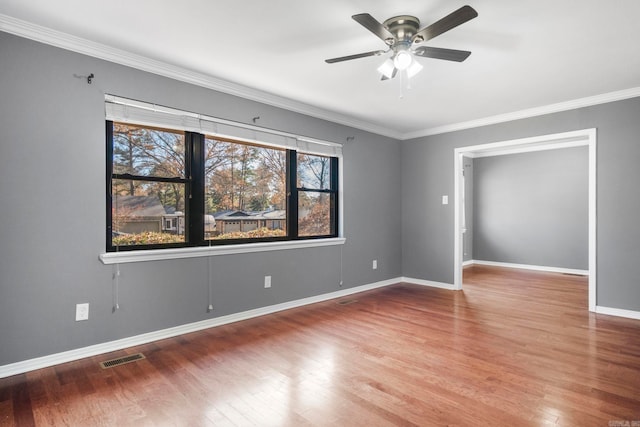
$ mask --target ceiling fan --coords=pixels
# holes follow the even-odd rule
[[[463,61],[472,53],[468,51],[422,46],[413,48],[413,46],[436,37],[478,16],[477,12],[470,6],[466,5],[425,28],[420,29],[420,20],[414,16],[404,15],[393,17],[381,23],[367,13],[356,14],[351,17],[387,44],[388,50],[378,50],[340,57],[324,60],[329,64],[372,56],[378,56],[391,51],[392,55],[377,69],[382,75],[382,80],[393,79],[399,71],[404,72],[410,78],[422,69],[422,65],[415,60],[413,56],[433,58],[459,62]]]

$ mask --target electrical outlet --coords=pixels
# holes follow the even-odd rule
[[[78,321],[88,320],[89,316],[89,303],[82,303],[76,305],[76,316],[75,320]]]
[[[270,288],[271,286],[271,276],[265,276],[264,283],[264,288]]]
[[[372,265],[372,269],[375,270],[376,270],[378,266],[377,261],[378,260],[373,260]]]

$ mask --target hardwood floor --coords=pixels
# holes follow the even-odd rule
[[[178,425],[183,426],[428,426],[435,425],[490,426],[565,425],[580,426],[640,425],[640,321],[588,313],[586,277],[475,266],[466,269],[464,291],[457,292],[406,284],[397,285],[203,331],[0,380],[0,425],[5,426],[146,426]],[[104,370],[97,362],[139,352],[147,359]]]

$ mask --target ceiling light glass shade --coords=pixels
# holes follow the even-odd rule
[[[391,59],[387,59],[384,63],[380,65],[377,70],[383,75],[387,78],[390,79],[392,78],[394,69],[395,68],[394,63]]]
[[[410,78],[414,76],[423,69],[423,66],[418,62],[419,61],[413,60],[409,67],[407,69],[407,74],[408,78]]]
[[[395,56],[393,61],[396,68],[401,71],[409,68],[412,63],[414,62],[412,56],[409,52],[405,51],[399,51]]]

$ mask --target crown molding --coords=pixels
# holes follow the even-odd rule
[[[213,76],[135,54],[25,21],[0,13],[0,30],[15,35],[60,48],[184,82],[280,108],[398,140],[406,140],[491,125],[622,100],[640,96],[640,87],[632,88],[529,109],[446,125],[405,133],[287,98],[224,80]]]
[[[15,18],[4,14],[0,14],[0,30],[18,36],[81,54],[170,78],[180,81],[284,109],[395,139],[402,139],[402,133],[365,121],[360,120],[273,94],[224,80],[207,74],[201,73],[119,49]]]
[[[474,128],[544,115],[602,104],[617,101],[628,99],[640,96],[640,87],[632,88],[573,100],[499,115],[491,116],[479,119],[447,125],[435,127],[419,131],[403,134],[401,139],[405,140],[446,133]]]

